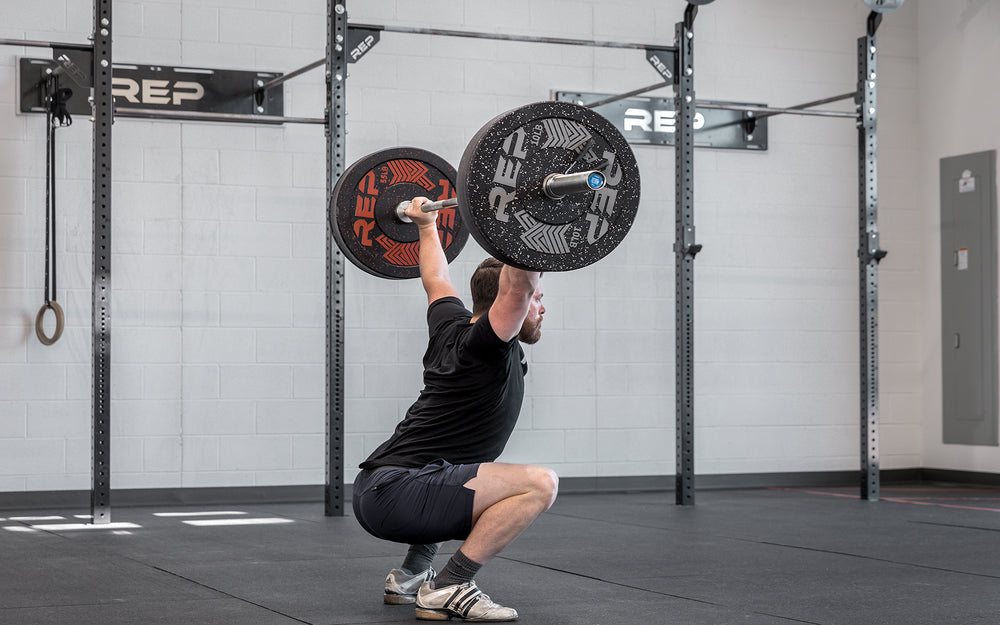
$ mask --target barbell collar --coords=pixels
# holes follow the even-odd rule
[[[551,199],[558,200],[570,194],[595,191],[605,186],[605,177],[601,172],[593,170],[569,174],[551,174],[544,179],[542,186],[544,194]]]

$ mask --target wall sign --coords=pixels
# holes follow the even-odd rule
[[[594,110],[610,120],[631,144],[674,145],[675,113],[673,100],[668,98],[631,97],[595,107]],[[767,150],[767,118],[758,119],[741,111],[713,109],[701,109],[696,113],[694,126],[695,146],[728,149]],[[608,98],[610,94],[564,92],[555,92],[555,100],[573,102],[584,105]],[[725,104],[749,104],[725,102]]]
[[[258,100],[254,92],[257,86],[282,75],[272,72],[123,64],[115,63],[112,67],[112,92],[115,110],[144,109],[191,112],[248,114],[279,117],[283,115],[283,84],[270,87]],[[60,86],[72,89],[74,93],[67,103],[69,114],[89,117],[91,113],[89,98],[92,71],[89,52],[55,50],[54,59],[19,58],[19,75],[20,113],[44,113],[42,84],[51,69],[60,73]]]

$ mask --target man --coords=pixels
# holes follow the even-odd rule
[[[391,437],[368,457],[353,485],[353,507],[360,524],[375,537],[411,545],[402,564],[387,575],[383,601],[392,604],[416,603],[415,614],[418,619],[447,620],[453,616],[473,621],[508,621],[518,619],[514,609],[498,605],[477,588],[473,576],[555,502],[558,480],[555,473],[545,467],[492,462],[500,455],[516,423],[522,403],[526,365],[518,340],[530,344],[539,340],[543,308],[539,273],[515,269],[491,258],[484,261],[472,276],[473,312],[466,310],[449,279],[448,266],[436,227],[437,212],[423,213],[419,207],[430,200],[420,197],[410,202],[405,212],[419,228],[421,281],[428,298],[429,345],[423,359],[425,387]],[[463,540],[461,547],[438,574],[430,567],[440,541]]]

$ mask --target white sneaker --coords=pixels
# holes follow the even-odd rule
[[[393,605],[412,604],[416,601],[417,592],[422,583],[434,578],[436,574],[433,567],[425,571],[411,575],[400,569],[392,569],[386,577],[384,595],[384,603]]]
[[[416,600],[415,615],[417,619],[428,620],[448,620],[454,616],[466,621],[483,622],[515,621],[518,617],[517,611],[500,605],[494,602],[478,588],[474,581],[448,586],[433,590],[428,582],[420,585]]]

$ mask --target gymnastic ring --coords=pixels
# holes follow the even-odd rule
[[[64,328],[65,319],[63,310],[59,304],[55,300],[47,302],[41,307],[36,316],[35,325],[36,334],[40,342],[45,345],[52,345],[60,338]],[[54,312],[56,319],[56,327],[54,333],[51,337],[46,336],[43,325],[43,320],[45,313],[49,308]]]

